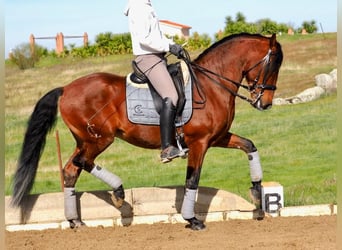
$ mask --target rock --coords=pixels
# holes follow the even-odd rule
[[[332,77],[328,74],[322,73],[324,74],[319,74],[315,76],[316,86],[322,87],[322,88],[326,89],[328,85],[329,86],[330,86],[332,82]]]
[[[319,74],[315,76],[315,78],[316,86],[305,90],[295,96],[287,98],[274,98],[273,101],[273,105],[279,105],[294,104],[312,101],[317,99],[321,97],[323,94],[328,93],[336,92],[337,90],[337,69],[333,69],[329,74]]]
[[[328,93],[332,92],[336,92],[337,90],[337,69],[332,70],[329,74],[331,76],[332,80],[332,86],[331,88],[326,90]]]
[[[333,81],[337,82],[337,69],[335,69],[333,70],[328,74],[332,77]]]
[[[337,71],[336,69],[328,74],[320,74],[315,76],[316,86],[321,87],[326,91],[329,93],[337,90]]]
[[[325,92],[325,90],[321,87],[317,86],[315,87],[314,87],[307,89],[300,93],[296,95],[293,99],[292,103],[307,102],[315,100],[322,96]]]
[[[274,98],[273,101],[273,105],[285,105],[290,103],[283,98]]]

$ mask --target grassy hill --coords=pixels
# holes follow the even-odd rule
[[[238,101],[236,118],[232,128],[233,132],[253,140],[259,150],[264,171],[264,181],[278,181],[284,186],[285,198],[285,205],[294,205],[328,203],[336,203],[336,143],[337,139],[336,122],[336,94],[331,94],[311,103],[288,106],[275,106],[267,112],[258,112],[242,101]],[[27,120],[37,100],[45,93],[55,87],[64,85],[81,76],[98,71],[104,71],[124,75],[131,71],[130,65],[132,54],[99,58],[80,59],[64,58],[45,58],[33,69],[22,71],[7,62],[5,72],[5,103],[6,107],[5,136],[6,145],[5,160],[6,194],[10,194],[11,190],[10,186],[26,125]],[[283,45],[284,59],[277,86],[276,97],[290,97],[314,85],[314,75],[328,72],[337,67],[336,34],[324,34],[286,36],[279,36],[278,40]],[[97,160],[97,163],[114,172],[122,178],[126,188],[145,186],[184,185],[186,161],[178,159],[166,165],[159,164],[159,151],[137,148],[117,139]],[[242,151],[212,148],[209,151],[204,162],[200,185],[221,188],[238,194],[246,198],[249,185],[249,172],[247,158]],[[46,148],[42,157],[33,191],[35,193],[60,191],[57,153],[56,148],[55,133],[48,135]],[[59,120],[57,126],[60,135],[63,163],[67,161],[74,148],[74,142],[66,126]],[[109,189],[106,185],[84,172],[76,186],[78,190],[88,190]],[[191,57],[195,58],[201,51],[191,53]],[[136,153],[133,160],[130,154],[133,149]]]

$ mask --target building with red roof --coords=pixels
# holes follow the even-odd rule
[[[159,22],[161,31],[166,35],[171,36],[175,36],[187,38],[190,36],[190,30],[192,27],[187,25],[181,24],[174,22],[166,20],[160,20]]]

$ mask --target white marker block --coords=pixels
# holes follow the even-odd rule
[[[267,213],[276,215],[278,214],[280,209],[284,207],[284,201],[283,186],[277,182],[263,182],[262,185],[262,198],[261,196],[262,202],[262,209]]]

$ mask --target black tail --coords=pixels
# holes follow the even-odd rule
[[[39,100],[29,120],[17,168],[14,178],[13,193],[11,204],[14,206],[22,206],[24,197],[31,191],[38,166],[39,161],[45,145],[47,133],[53,128],[56,122],[58,107],[58,101],[63,92],[63,88],[56,88],[48,93]]]

